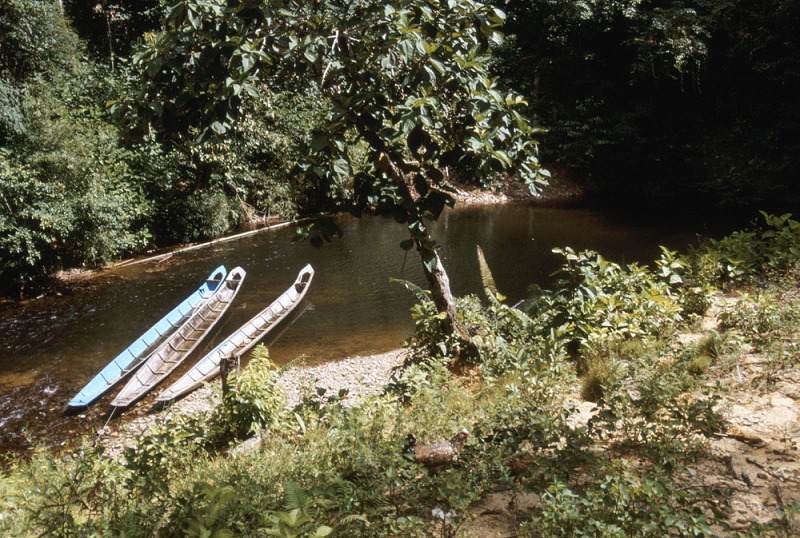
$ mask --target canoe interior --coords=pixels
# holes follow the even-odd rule
[[[308,264],[300,273],[291,287],[268,306],[247,322],[213,350],[200,360],[178,380],[158,396],[157,401],[167,401],[175,399],[201,386],[204,382],[208,382],[219,374],[222,360],[244,355],[276,326],[291,313],[294,309],[303,299],[309,287],[314,274],[313,268]]]
[[[108,364],[67,404],[71,407],[78,407],[87,406],[121,381],[143,363],[145,359],[191,316],[195,309],[206,301],[217,291],[227,275],[227,271],[224,266],[220,266],[212,272],[203,284],[193,293],[166,315]]]
[[[167,339],[152,353],[120,392],[111,405],[118,407],[125,407],[142,397],[173,371],[197,346],[219,320],[233,301],[240,288],[246,272],[238,267],[230,272],[214,294],[204,303]]]

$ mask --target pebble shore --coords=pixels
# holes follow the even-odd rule
[[[399,349],[376,355],[348,357],[342,360],[311,366],[296,366],[291,368],[281,376],[281,383],[287,395],[287,405],[292,406],[299,402],[306,388],[323,387],[327,389],[325,396],[335,395],[342,389],[348,389],[349,393],[344,401],[345,405],[351,405],[365,397],[379,392],[390,380],[394,369],[402,364],[406,350]],[[161,412],[154,409],[118,427],[111,425],[100,431],[96,443],[105,447],[107,456],[118,457],[125,446],[131,444],[133,439],[139,438],[148,431],[150,425],[167,418],[173,413],[196,414],[209,410],[216,404],[214,394],[210,388],[202,387]],[[218,378],[214,383],[220,383]]]

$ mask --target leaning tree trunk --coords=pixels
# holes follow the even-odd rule
[[[457,310],[455,301],[450,288],[449,278],[438,254],[435,250],[426,247],[418,239],[415,243],[423,261],[423,270],[431,290],[433,300],[439,312],[444,312],[447,316],[443,321],[442,326],[443,332],[448,335],[453,334],[460,326],[457,316]],[[436,262],[434,270],[430,271],[424,261],[429,256],[435,257]]]
[[[454,360],[451,364],[451,370],[460,371],[465,365],[466,360],[475,353],[474,345],[466,329],[458,319],[456,303],[451,291],[449,278],[438,254],[435,250],[427,246],[419,239],[415,239],[415,244],[423,262],[423,271],[430,287],[433,301],[438,311],[446,314],[441,323],[443,334],[456,337],[456,348],[449,350],[453,356]],[[424,261],[431,256],[435,257],[436,263],[432,272]]]
[[[450,283],[446,271],[436,250],[432,248],[429,234],[425,230],[423,234],[412,232],[412,238],[421,258],[423,270],[431,290],[433,300],[438,312],[446,314],[441,323],[441,327],[444,334],[448,336],[455,336],[458,348],[449,350],[454,359],[450,369],[461,370],[468,357],[475,352],[475,347],[467,331],[458,319],[456,303],[450,288]],[[408,213],[408,221],[412,223],[424,221],[420,215],[418,205],[422,198],[416,189],[411,176],[406,176],[398,169],[389,153],[383,152],[378,160],[378,167],[386,171],[400,188],[406,201],[404,206]],[[435,258],[435,264],[425,263]],[[433,270],[429,269],[429,265],[433,265]]]

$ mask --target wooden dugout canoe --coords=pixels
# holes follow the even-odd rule
[[[85,386],[73,397],[67,406],[74,407],[87,406],[113,387],[144,362],[147,358],[168,336],[185,322],[194,311],[208,300],[219,287],[228,273],[223,265],[212,272],[203,284],[194,292],[135,341],[108,364]]]
[[[238,267],[231,271],[223,282],[207,302],[197,309],[181,327],[150,355],[112,402],[113,407],[127,407],[151,390],[174,370],[196,347],[220,319],[233,301],[240,288],[246,273],[242,268]]]
[[[314,274],[313,268],[309,264],[300,271],[293,285],[272,303],[246,323],[198,362],[185,374],[157,397],[157,401],[169,401],[177,398],[200,387],[203,383],[208,382],[220,373],[220,365],[223,360],[244,355],[292,312],[303,299],[309,287]]]

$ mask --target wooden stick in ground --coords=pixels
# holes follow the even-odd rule
[[[238,356],[234,358],[229,357],[221,359],[220,366],[220,373],[222,385],[222,397],[224,402],[229,390],[228,375],[239,363],[239,358]]]

